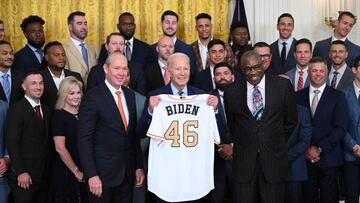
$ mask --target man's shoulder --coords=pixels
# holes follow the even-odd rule
[[[322,46],[331,44],[331,41],[332,37],[327,38],[322,40],[317,41],[315,44],[315,46]]]
[[[150,48],[150,45],[147,43],[143,41],[136,38],[134,38],[134,44],[138,44],[136,45],[143,47]]]

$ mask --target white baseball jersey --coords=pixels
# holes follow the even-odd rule
[[[212,106],[207,105],[208,94],[195,95],[183,97],[160,94],[161,102],[154,109],[151,123],[149,128],[147,134],[151,138],[149,150],[148,171],[148,190],[152,192],[162,199],[169,202],[189,201],[199,199],[208,194],[214,187],[213,173],[214,153],[214,143],[220,143],[219,135],[214,110]]]

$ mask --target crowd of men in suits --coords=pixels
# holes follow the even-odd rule
[[[117,27],[119,31],[109,34],[100,50],[86,39],[88,31],[85,13],[78,11],[71,13],[67,20],[70,37],[64,44],[57,41],[45,43],[44,30],[45,21],[40,16],[28,16],[20,25],[28,44],[14,53],[10,43],[4,40],[4,23],[0,22],[0,202],[8,202],[10,190],[13,202],[46,202],[50,167],[54,149],[49,133],[51,113],[54,109],[60,82],[67,76],[73,76],[83,83],[85,95],[80,107],[78,145],[81,164],[88,185],[90,202],[165,202],[146,191],[145,183],[148,138],[144,138],[152,116],[152,110],[159,102],[157,95],[162,93],[184,96],[196,94],[209,93],[208,104],[215,107],[221,140],[214,155],[214,189],[206,197],[190,202],[278,202],[318,202],[325,203],[338,202],[340,191],[344,189],[346,202],[359,202],[360,184],[360,47],[347,38],[357,19],[351,12],[345,11],[339,14],[333,33],[329,38],[316,42],[314,48],[309,38],[295,39],[292,35],[295,21],[291,14],[285,13],[279,16],[277,23],[279,38],[270,45],[265,42],[249,43],[249,33],[247,27],[239,22],[231,25],[229,43],[213,37],[211,16],[205,13],[197,14],[195,27],[199,38],[189,45],[176,37],[179,17],[174,11],[168,10],[160,16],[163,34],[155,44],[150,45],[134,37],[136,26],[134,16],[126,11],[119,16]],[[75,172],[77,168],[68,170]]]

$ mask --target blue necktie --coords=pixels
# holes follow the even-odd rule
[[[6,73],[2,75],[3,80],[2,87],[3,85],[3,89],[7,99],[8,104],[10,100],[10,85],[8,77],[9,77],[9,74]]]
[[[261,120],[264,109],[263,103],[263,99],[260,91],[257,86],[254,86],[253,97],[253,111],[252,113],[257,122],[260,122]]]
[[[81,46],[81,50],[82,56],[86,65],[89,66],[88,63],[88,55],[87,50],[84,43],[81,43],[80,46]]]
[[[43,51],[41,49],[37,49],[37,50],[34,51],[38,54],[38,57],[37,57],[41,65],[44,56]]]

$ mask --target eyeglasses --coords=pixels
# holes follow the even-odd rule
[[[243,68],[242,68],[245,73],[248,72],[250,72],[254,70],[255,71],[261,71],[263,68],[262,63],[258,63],[260,64],[257,64],[253,66],[243,66]]]
[[[262,60],[265,59],[266,59],[266,60],[270,58],[271,54],[264,54],[260,55],[260,56]]]

